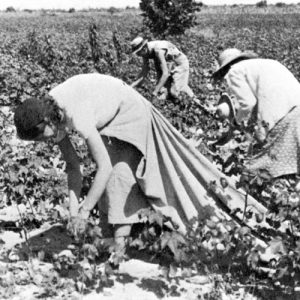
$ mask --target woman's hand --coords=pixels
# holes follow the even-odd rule
[[[88,219],[84,219],[79,216],[75,217],[71,217],[71,218],[68,224],[67,229],[77,240],[81,238],[84,234],[86,230],[88,221],[86,220]]]
[[[90,211],[81,206],[79,209],[78,215],[76,216],[71,217],[67,228],[70,233],[77,239],[80,239],[84,234],[86,230],[88,222],[89,214],[90,216]]]
[[[87,220],[90,214],[90,210],[86,209],[85,209],[82,205],[79,209],[78,217],[82,219]]]

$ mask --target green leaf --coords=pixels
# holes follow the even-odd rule
[[[249,227],[244,226],[240,228],[239,233],[243,236],[244,236],[251,233],[251,231]]]
[[[274,238],[269,242],[269,246],[272,254],[285,254],[287,253],[286,248],[282,240],[277,238]]]
[[[25,194],[25,185],[21,184],[16,187],[16,191],[21,195],[19,196],[24,196]]]
[[[171,236],[170,232],[164,232],[160,240],[161,242],[161,248],[162,250],[166,247]]]
[[[149,216],[149,223],[151,224],[155,223],[159,225],[161,228],[163,225],[163,216],[161,212],[158,212],[152,211]]]
[[[130,244],[131,247],[137,247],[139,251],[140,250],[145,249],[145,247],[146,247],[144,242],[143,242],[141,238],[137,238],[133,240]]]
[[[248,266],[249,266],[253,269],[256,269],[258,265],[259,259],[259,255],[258,251],[254,250],[255,251],[251,251],[247,258],[247,262]]]
[[[282,279],[280,278],[284,277],[284,275],[289,275],[288,266],[286,266],[284,267],[279,269],[278,273],[276,274],[278,279]]]
[[[216,228],[217,224],[214,222],[210,220],[206,220],[206,225],[210,228],[212,229]]]

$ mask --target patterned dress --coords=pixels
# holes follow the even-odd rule
[[[252,172],[255,172],[259,170],[266,170],[273,178],[281,176],[300,173],[300,155],[299,151],[300,139],[300,106],[294,108],[281,120],[276,124],[268,134],[263,146],[251,159],[247,164],[247,168]]]

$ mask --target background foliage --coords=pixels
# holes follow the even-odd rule
[[[164,35],[168,34],[173,35],[183,34],[185,30],[190,28],[196,25],[196,12],[201,10],[194,0],[161,0],[163,1],[155,0],[147,1],[143,0],[140,3],[140,8],[143,12],[142,14],[144,18],[144,24],[156,35],[162,34]]]

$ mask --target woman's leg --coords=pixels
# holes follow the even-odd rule
[[[105,198],[108,223],[112,225],[114,234],[115,241],[118,243],[124,243],[125,238],[130,235],[132,224],[140,222],[138,214],[140,209],[148,207],[149,205],[145,195],[141,190],[136,180],[135,173],[141,158],[141,153],[133,146],[129,144],[113,138],[107,143],[107,147],[113,166],[113,170],[106,186]]]
[[[115,224],[114,227],[114,240],[116,244],[119,249],[124,249],[126,245],[126,238],[130,236],[131,228],[132,228],[132,224]]]

